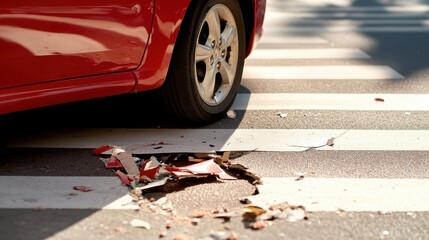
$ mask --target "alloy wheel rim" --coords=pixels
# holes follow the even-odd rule
[[[232,12],[225,6],[221,4],[217,4],[210,9],[205,16],[198,33],[198,37],[195,50],[194,73],[194,77],[199,95],[206,104],[210,106],[216,106],[222,103],[227,97],[233,85],[235,78],[238,63],[239,45],[237,31],[237,26]]]

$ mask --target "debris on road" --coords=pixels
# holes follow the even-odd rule
[[[128,175],[133,177],[138,175],[141,173],[140,172],[137,166],[134,158],[131,154],[127,152],[123,149],[119,148],[115,148],[114,147],[112,156],[119,160],[120,162],[123,166]]]
[[[140,173],[140,180],[148,180],[155,179],[155,175],[156,175],[160,166],[160,164],[155,157],[151,156],[150,159],[142,163]]]
[[[159,191],[164,192],[175,191],[183,186],[178,183],[183,179],[192,178],[196,179],[203,178],[216,178],[221,180],[230,179],[246,179],[253,184],[262,184],[261,178],[248,170],[248,168],[240,164],[233,163],[232,159],[238,154],[229,152],[195,153],[139,154],[134,155],[121,148],[107,146],[103,146],[94,150],[98,157],[104,164],[106,168],[112,170],[125,186],[129,187],[129,193],[140,208],[145,208],[154,213],[169,217],[164,228],[170,229],[178,218],[171,202],[167,197],[152,198],[148,199],[143,196],[148,192]],[[301,206],[295,207],[285,203],[267,207],[254,205],[250,201],[246,201],[240,200],[245,205],[242,213],[235,211],[230,212],[225,209],[195,212],[190,216],[185,218],[191,225],[199,225],[202,218],[209,217],[213,219],[222,219],[227,223],[231,218],[242,217],[246,227],[255,230],[260,230],[270,226],[275,219],[284,219],[290,222],[306,219],[305,209]],[[135,219],[129,223],[134,227],[150,229],[150,224],[142,220]],[[237,239],[238,235],[228,232],[225,239]],[[165,237],[168,232],[164,231],[159,234],[160,239]],[[334,138],[330,138],[326,145],[333,145]],[[302,180],[305,175],[299,175],[297,181]]]
[[[227,115],[227,117],[231,119],[235,119],[236,117],[236,112],[235,111],[231,109],[232,110],[228,110]]]
[[[159,234],[159,238],[163,238],[167,236],[168,235],[167,231],[161,231]]]
[[[245,221],[255,221],[257,217],[267,212],[266,210],[262,208],[263,207],[249,205],[244,208],[243,219]]]
[[[377,102],[383,102],[386,101],[382,98],[375,98],[374,100]]]
[[[237,240],[239,239],[239,235],[235,232],[229,231],[223,231],[219,230],[219,231],[212,232],[210,235],[211,239],[216,240]]]
[[[177,178],[192,177],[197,177],[203,175],[218,175],[225,172],[212,160],[206,160],[206,161],[181,167],[167,167],[164,169],[174,174]]]
[[[106,145],[99,147],[93,150],[93,153],[97,155],[103,154],[104,153],[114,148],[114,147],[109,145]]]
[[[104,164],[107,169],[112,169],[121,181],[133,191],[133,194],[138,194],[145,190],[163,186],[169,181],[179,181],[184,178],[202,178],[214,176],[222,180],[234,180],[238,177],[252,179],[254,184],[260,183],[260,178],[256,175],[247,171],[247,168],[241,165],[232,163],[230,158],[231,152],[215,153],[177,153],[150,155],[142,155],[136,156],[119,147],[112,147],[106,145],[93,150],[94,153],[98,153],[98,157]],[[166,143],[161,142],[153,145],[162,145]],[[106,151],[111,152],[110,156]]]
[[[302,206],[297,206],[289,205],[287,202],[279,204],[270,206],[263,206],[249,205],[245,207],[242,217],[246,227],[255,230],[265,229],[264,228],[270,225],[270,221],[277,219],[283,219],[289,222],[295,222],[301,220],[307,220],[305,208]]]
[[[277,116],[279,116],[281,118],[286,118],[288,114],[287,113],[279,112],[278,111]]]
[[[328,138],[326,145],[327,146],[333,147],[334,145],[334,140],[337,138],[333,137],[329,139]]]
[[[73,189],[81,192],[88,192],[93,190],[92,188],[85,186],[74,186]]]
[[[299,181],[303,180],[305,176],[303,175],[299,175],[295,180],[295,181]]]
[[[139,219],[133,219],[130,223],[130,225],[136,228],[143,228],[148,230],[151,229],[151,225],[147,222]]]

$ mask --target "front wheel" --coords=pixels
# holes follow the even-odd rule
[[[224,0],[210,0],[208,1],[196,1],[190,8],[182,24],[182,28],[178,37],[166,81],[162,89],[162,94],[168,108],[180,118],[189,121],[197,123],[208,123],[222,118],[232,105],[240,85],[243,70],[245,54],[245,31],[242,13],[238,1]]]

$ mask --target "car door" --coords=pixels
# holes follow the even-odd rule
[[[135,68],[139,65],[145,50],[152,21],[153,7],[153,0],[106,0],[102,1],[84,0],[61,0],[57,1],[47,0],[2,0],[0,6],[0,89],[51,81],[68,80],[80,77],[97,75],[130,70]]]

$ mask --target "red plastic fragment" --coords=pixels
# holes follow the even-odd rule
[[[131,181],[126,174],[125,174],[119,170],[118,169],[115,173],[115,175],[119,177],[122,182],[128,186],[131,184]]]
[[[143,167],[142,170],[141,168],[140,175],[141,180],[143,176],[145,176],[151,179],[155,179],[155,176],[158,171],[159,167],[158,165],[158,167],[146,170],[145,171]]]
[[[93,150],[93,153],[97,155],[101,154],[107,151],[112,149],[114,147],[109,145],[105,145],[100,147],[99,147]]]
[[[148,160],[142,164],[140,172],[140,179],[144,180],[144,177],[147,177],[151,179],[155,179],[156,173],[157,173],[159,168],[160,168],[160,163],[155,159],[157,158],[150,158],[152,159]]]
[[[203,161],[203,162],[190,165],[181,167],[166,167],[165,169],[173,173],[176,172],[184,172],[191,173],[196,175],[201,174],[217,174],[224,173],[224,171],[212,160],[206,160],[208,161]]]
[[[83,186],[74,186],[73,189],[79,191],[84,192],[88,192],[94,190],[90,188],[91,187]]]
[[[106,164],[106,168],[111,169],[119,168],[123,168],[123,165],[121,163],[116,157],[113,156],[112,155]]]

